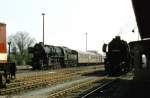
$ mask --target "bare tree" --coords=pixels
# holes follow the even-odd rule
[[[28,47],[29,47],[33,45],[35,41],[35,39],[30,37],[28,33],[26,32],[17,32],[16,34],[12,35],[9,36],[9,40],[11,43],[11,44],[12,51],[15,47],[16,51],[17,54],[16,55],[17,63],[20,64],[26,64],[28,62],[29,56],[28,51],[27,53],[28,49],[27,51]]]

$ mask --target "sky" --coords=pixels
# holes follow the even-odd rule
[[[58,46],[65,46],[74,49],[82,51],[86,51],[86,37],[85,33],[88,32],[87,39],[87,50],[95,50],[102,53],[102,45],[112,40],[116,35],[120,35],[122,39],[128,42],[135,40],[138,40],[138,31],[133,10],[132,7],[131,0],[0,0],[1,4],[0,9],[0,22],[3,22],[7,24],[7,37],[20,31],[29,33],[31,37],[35,38],[37,42],[41,42],[43,37],[43,26],[42,28],[43,18],[42,13],[45,13],[45,44],[48,44]],[[133,28],[136,29],[134,33],[132,32]]]

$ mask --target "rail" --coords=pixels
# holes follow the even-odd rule
[[[80,97],[81,98],[92,98],[89,96],[92,96],[95,92],[100,91],[101,91],[105,88],[111,85],[117,81],[119,79],[116,79],[109,81],[101,85],[93,90],[92,90],[89,92]]]
[[[72,92],[81,88],[85,86],[87,86],[91,84],[101,80],[105,78],[97,78],[99,79],[94,79],[87,81],[82,82],[72,86],[65,89],[52,94],[47,97],[48,98],[59,98],[57,97],[61,98],[66,96],[64,95],[67,95]]]
[[[41,75],[41,73],[37,74],[36,73],[34,77],[34,75],[32,76],[22,78],[20,77],[13,83],[8,84],[6,89],[0,89],[0,95],[10,94],[14,94],[27,90],[34,88],[46,86],[50,86],[55,84],[59,82],[59,81],[68,80],[76,77],[80,77],[82,74],[94,71],[96,69],[91,68],[93,67],[89,67],[86,69],[87,68],[80,69],[74,70],[76,69],[62,70],[64,71],[58,70],[60,71],[55,74],[47,74],[46,75],[47,71]],[[60,73],[61,71],[61,75]]]

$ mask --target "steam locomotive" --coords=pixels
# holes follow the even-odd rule
[[[120,39],[120,36],[116,36],[112,41],[110,41],[108,45],[106,44],[103,45],[103,52],[107,53],[106,54],[105,61],[104,60],[105,64],[104,62],[105,66],[104,64],[105,68],[105,72],[110,75],[117,74],[119,74],[129,71],[130,67],[130,52],[129,47],[126,41]]]
[[[43,45],[43,43],[41,42],[36,44],[34,45],[36,46],[31,47],[30,46],[28,50],[30,55],[32,55],[31,62],[32,68],[35,69],[50,69],[63,68],[77,66],[82,65],[95,64],[99,64],[103,62],[103,60],[102,55],[101,55],[96,52],[82,52],[70,49],[66,47],[57,46],[49,45]]]

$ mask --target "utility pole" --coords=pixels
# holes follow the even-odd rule
[[[42,13],[43,17],[43,47],[44,45],[44,17],[45,13]],[[44,61],[43,59],[42,62],[41,68],[42,70],[44,65]],[[44,59],[44,55],[43,58]],[[42,74],[43,76],[43,73]],[[43,79],[42,78],[42,80],[43,80]]]
[[[86,53],[87,51],[87,35],[88,33],[87,32],[85,33],[86,37]]]
[[[42,13],[43,17],[43,46],[44,44],[44,17],[45,13]]]

